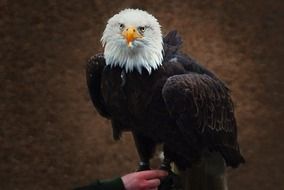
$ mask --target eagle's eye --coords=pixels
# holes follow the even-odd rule
[[[120,29],[123,30],[125,26],[124,24],[120,23],[119,26]]]
[[[139,29],[138,30],[142,33],[146,32],[145,31],[145,27],[141,26],[137,28]]]

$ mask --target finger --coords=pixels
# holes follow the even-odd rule
[[[148,188],[157,188],[160,184],[160,179],[150,179],[152,180],[147,180],[146,185]]]
[[[149,179],[160,178],[165,176],[169,174],[168,173],[162,170],[146,170],[148,171],[143,171],[139,172],[139,177],[143,178],[144,179]]]

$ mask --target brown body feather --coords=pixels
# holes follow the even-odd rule
[[[147,71],[143,70],[142,75],[136,71],[125,73],[123,68],[117,67],[106,66],[102,53],[92,58],[91,58],[87,66],[87,81],[91,97],[95,106],[101,115],[111,120],[114,131],[114,138],[118,139],[121,133],[126,130],[132,131],[134,136],[139,154],[142,161],[146,161],[151,159],[156,143],[163,143],[165,156],[176,163],[181,168],[189,168],[193,161],[199,160],[203,153],[207,151],[216,151],[221,153],[228,166],[236,167],[244,161],[239,151],[239,147],[237,141],[237,134],[236,123],[234,115],[233,106],[228,89],[223,82],[219,80],[216,76],[187,56],[178,51],[181,41],[180,37],[175,32],[171,32],[164,39],[164,58],[163,65],[149,75]]]

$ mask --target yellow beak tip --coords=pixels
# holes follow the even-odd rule
[[[133,47],[131,40],[129,43],[128,41],[128,47]]]

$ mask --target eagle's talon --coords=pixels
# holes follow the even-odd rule
[[[172,171],[170,171],[172,170],[168,171],[168,176],[164,177],[166,178],[161,179],[161,183],[158,189],[159,190],[183,190],[182,184],[180,179],[179,176]]]
[[[137,172],[140,171],[150,170],[151,169],[149,163],[144,162],[140,162],[138,167]]]
[[[163,171],[171,172],[171,166],[167,166],[162,164],[160,167],[160,170],[165,170]]]
[[[171,165],[171,160],[170,160],[166,158],[165,158],[160,166],[160,169],[168,172],[171,172],[171,166],[170,163]]]

